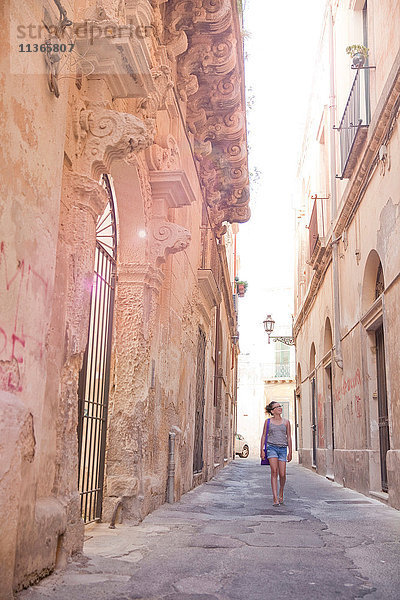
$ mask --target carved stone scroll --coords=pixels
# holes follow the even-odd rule
[[[179,252],[187,248],[191,239],[191,235],[189,231],[180,225],[160,219],[154,219],[151,225],[150,252],[151,265],[159,266],[165,261],[168,255]]]
[[[83,151],[78,163],[78,172],[98,180],[102,174],[110,171],[110,166],[113,160],[123,159],[133,152],[138,152],[151,144],[154,136],[154,124],[152,120],[144,122],[130,114],[90,106],[87,110],[81,110],[79,121],[81,129],[87,134]]]

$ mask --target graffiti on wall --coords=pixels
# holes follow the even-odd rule
[[[359,367],[351,378],[344,378],[340,386],[334,388],[334,400],[336,404],[346,399],[349,410],[351,415],[355,414],[357,418],[361,418],[362,414],[362,404],[359,389],[361,385],[361,373]]]
[[[0,242],[0,303],[1,307],[0,326],[0,390],[15,392],[21,392],[23,388],[22,383],[22,371],[27,351],[37,353],[39,359],[43,357],[43,337],[39,338],[38,334],[43,334],[40,315],[44,313],[43,308],[47,299],[48,289],[48,283],[25,258],[15,260],[10,258],[5,243]],[[36,306],[42,311],[35,311]]]

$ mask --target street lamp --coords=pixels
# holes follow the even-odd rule
[[[263,321],[264,327],[265,332],[268,334],[268,343],[270,343],[270,336],[273,331],[275,323],[276,322],[272,319],[271,315],[267,315],[266,319]]]
[[[269,344],[272,337],[273,341],[279,341],[285,344],[290,346],[295,344],[293,336],[275,336],[270,336],[274,328],[275,322],[272,318],[271,315],[267,315],[266,319],[263,322],[265,331],[268,335],[268,342]]]

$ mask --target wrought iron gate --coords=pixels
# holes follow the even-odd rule
[[[382,490],[388,492],[387,468],[386,461],[387,452],[390,448],[388,410],[386,380],[386,375],[385,358],[383,325],[376,330],[376,350],[377,372],[378,404],[379,437],[380,449],[381,480]]]
[[[111,349],[116,263],[116,228],[114,202],[109,178],[105,174],[101,179],[110,199],[103,214],[98,221],[96,231],[96,246],[94,276],[92,288],[88,341],[79,378],[78,398],[79,420],[78,424],[79,466],[78,486],[81,496],[81,509],[84,523],[101,519],[105,457]]]
[[[196,399],[195,422],[194,442],[193,469],[194,473],[201,472],[203,467],[203,436],[204,428],[205,378],[205,361],[206,339],[205,334],[200,327],[199,330],[197,356],[196,383]]]

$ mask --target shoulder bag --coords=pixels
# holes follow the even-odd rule
[[[263,459],[261,459],[261,465],[270,465],[269,460],[267,457],[267,444],[268,434],[270,423],[270,419],[268,419],[267,423],[267,427],[266,431],[264,447],[265,454],[265,458]]]

